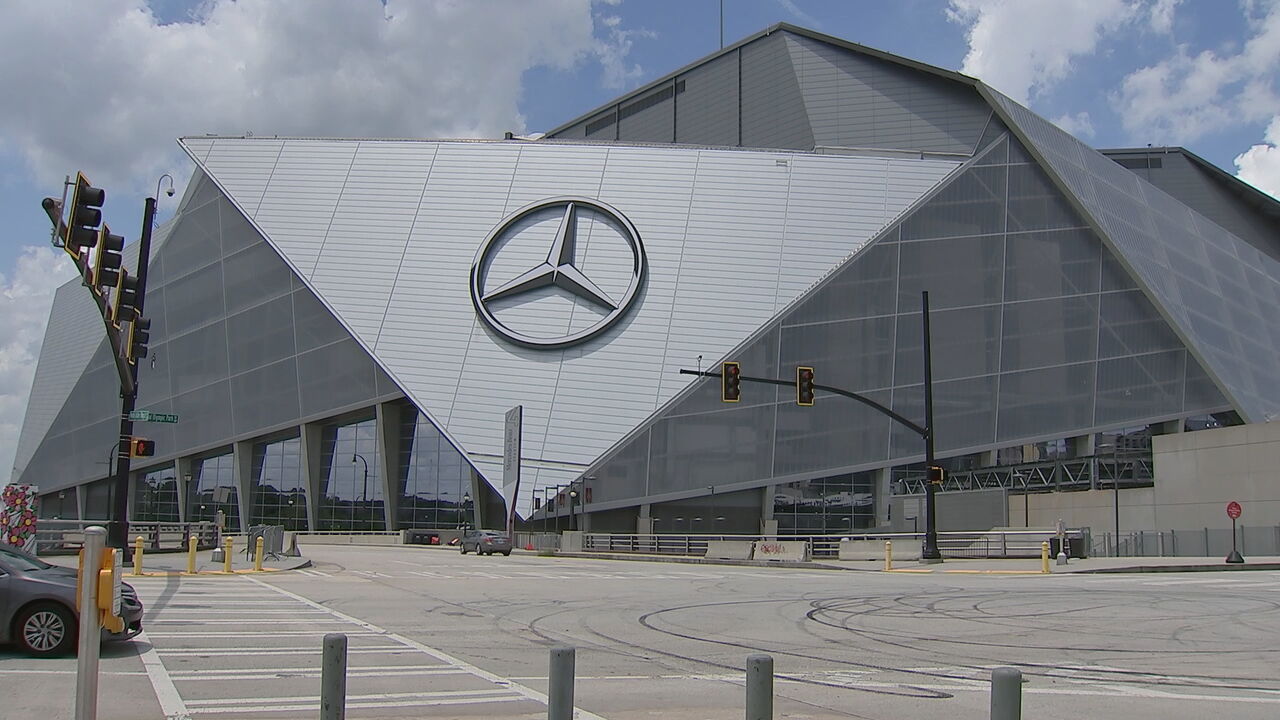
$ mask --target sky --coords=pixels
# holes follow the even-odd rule
[[[1271,195],[1280,197],[1280,0],[722,0],[201,0],[5,0],[0,6],[0,182],[0,469],[11,467],[54,288],[75,277],[70,263],[49,245],[49,222],[39,204],[44,196],[60,196],[63,178],[80,170],[107,193],[105,221],[132,243],[139,235],[144,197],[154,194],[163,173],[177,180],[178,196],[159,196],[161,221],[173,211],[193,168],[174,142],[183,135],[218,134],[440,138],[490,138],[547,131],[645,83],[781,21],[980,78],[1095,147],[1183,146]]]

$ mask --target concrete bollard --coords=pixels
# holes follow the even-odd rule
[[[746,672],[746,720],[773,720],[773,658],[765,654],[754,654],[747,657]]]
[[[188,553],[187,574],[196,574],[197,537],[193,536],[189,538],[188,547]]]
[[[140,577],[143,573],[142,569],[143,563],[143,552],[144,538],[141,536],[137,536],[134,545],[133,568],[132,575]]]
[[[261,535],[256,539],[255,560],[254,570],[257,572],[263,572],[264,539]]]
[[[572,720],[574,704],[575,651],[573,647],[561,646],[550,649],[550,666],[548,688],[548,720]]]
[[[1049,551],[1050,547],[1048,541],[1041,543],[1041,560],[1042,564],[1041,571],[1044,574],[1050,574],[1049,555]]]
[[[229,537],[224,540],[224,563],[223,572],[230,574],[232,571],[232,556],[233,540]]]
[[[1056,564],[1060,566],[1068,565],[1068,557],[1064,550],[1060,550],[1057,555],[1056,560]]]
[[[885,541],[885,550],[884,571],[892,571],[892,541]]]
[[[323,641],[320,716],[321,720],[345,720],[347,660],[348,637],[341,633],[325,634]]]
[[[990,705],[990,720],[1021,720],[1022,673],[1018,669],[1007,667],[1000,667],[992,670]]]

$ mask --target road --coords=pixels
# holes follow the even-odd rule
[[[989,668],[1010,663],[1025,674],[1024,713],[1030,718],[1267,718],[1280,715],[1280,683],[1273,671],[1280,648],[1280,572],[1035,576],[899,574],[631,562],[517,555],[482,557],[429,548],[314,547],[312,569],[253,577],[145,578],[135,583],[147,606],[147,633],[136,642],[104,651],[100,718],[315,718],[321,638],[338,631],[350,636],[349,713],[350,718],[544,718],[548,647],[561,643],[576,646],[580,717],[615,720],[741,718],[744,658],[759,651],[774,655],[777,676],[775,709],[777,718],[986,719]],[[70,717],[74,659],[35,661],[0,650],[1,717]]]

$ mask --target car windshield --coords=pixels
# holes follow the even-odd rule
[[[29,571],[49,569],[53,566],[33,556],[19,550],[9,547],[0,546],[0,562],[6,566],[17,571]]]

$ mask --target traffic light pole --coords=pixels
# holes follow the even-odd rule
[[[934,443],[933,388],[932,379],[928,291],[922,291],[924,376],[925,425],[921,426],[877,402],[858,393],[827,385],[813,384],[814,390],[821,390],[852,399],[874,408],[919,435],[925,441],[925,452],[926,468],[933,468],[935,461]],[[942,560],[937,538],[936,521],[936,485],[932,482],[926,482],[926,531],[922,551],[922,559],[937,562]],[[798,381],[739,375],[738,381],[763,384],[797,387]],[[680,374],[708,377],[722,377],[722,373],[709,371],[680,369]]]
[[[121,382],[121,400],[120,432],[117,450],[117,459],[114,486],[113,521],[109,524],[108,545],[123,550],[125,562],[130,560],[130,545],[128,541],[128,497],[133,429],[133,421],[129,418],[135,407],[137,392],[137,363],[128,363],[123,355],[128,349],[122,347],[118,362],[124,362],[128,369],[128,383]],[[148,196],[145,200],[143,222],[139,245],[138,274],[135,308],[135,318],[143,318],[144,304],[152,231],[156,208],[156,198]]]

